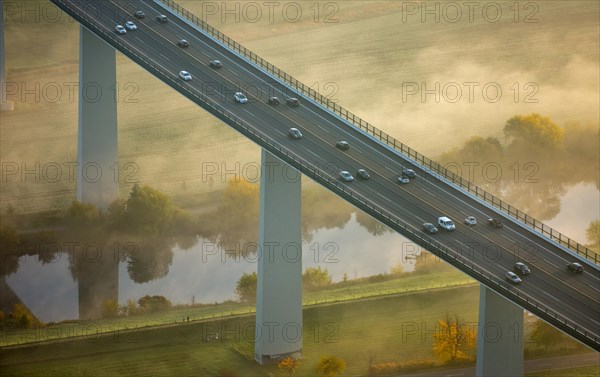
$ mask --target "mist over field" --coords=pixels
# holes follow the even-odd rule
[[[476,8],[471,21],[465,8],[457,21],[452,9],[442,12],[438,20],[408,6],[406,2],[385,1],[322,3],[312,9],[309,3],[282,2],[272,11],[272,18],[264,7],[259,14],[245,2],[212,3],[189,0],[180,4],[292,75],[399,140],[435,159],[475,136],[504,138],[502,128],[513,115],[539,113],[549,117],[561,127],[571,123],[598,130],[599,109],[598,30],[599,4],[593,1],[541,2],[531,9],[522,4],[517,13],[512,2],[501,2],[501,15],[492,21]],[[77,98],[72,98],[70,89],[78,79],[78,25],[66,16],[56,17],[50,2],[32,1],[46,17],[36,19],[20,12],[17,1],[5,1],[7,80],[21,86],[8,97],[15,102],[15,111],[2,113],[0,159],[21,169],[17,174],[5,177],[1,206],[4,211],[9,205],[23,212],[65,207],[74,197],[75,181],[64,164],[76,161],[77,125]],[[118,62],[120,179],[122,196],[128,193],[134,181],[151,185],[170,194],[202,193],[225,187],[226,176],[209,181],[205,173],[208,164],[243,175],[245,168],[258,165],[260,149],[117,53]],[[55,161],[64,166],[57,182],[22,175],[25,168],[41,171]],[[282,13],[296,3],[301,9],[300,15]]]
[[[75,212],[78,129],[79,25],[46,0],[3,0],[8,96],[15,110],[0,112],[0,215],[29,215],[35,228],[38,213],[63,219],[73,233],[54,238],[44,232],[30,238],[23,254],[13,253],[2,263],[0,281],[43,322],[83,319],[81,304],[87,286],[103,286],[121,312],[114,322],[140,326],[170,326],[141,332],[138,345],[108,341],[106,347],[89,340],[81,349],[92,354],[80,359],[71,341],[46,345],[49,352],[22,350],[23,368],[40,368],[40,374],[64,374],[65,365],[76,363],[73,374],[109,373],[229,375],[216,367],[255,368],[253,342],[208,342],[199,326],[232,318],[233,323],[253,322],[254,305],[238,293],[238,283],[257,270],[256,251],[258,232],[260,148],[117,52],[117,85],[109,91],[118,91],[119,165],[113,173],[120,184],[120,202],[105,214],[86,207]],[[465,169],[459,174],[592,249],[585,228],[600,215],[600,28],[600,1],[409,2],[405,1],[218,1],[178,0],[179,4],[254,52],[368,122],[441,164],[492,163],[503,169],[503,179],[495,181],[478,170],[472,178]],[[443,318],[457,315],[474,327],[477,323],[480,284],[305,177],[302,194],[302,267],[330,278],[321,288],[303,285],[304,369],[296,375],[313,375],[317,359],[326,352],[346,357],[349,375],[361,375],[375,363],[410,362],[431,356],[435,325]],[[73,239],[83,244],[91,240],[106,251],[116,244],[136,246],[130,255],[118,248],[105,270],[71,256],[59,246],[47,253],[26,248],[37,243],[65,245]],[[178,308],[158,313],[154,323],[134,310],[140,298],[159,295]],[[132,212],[134,192],[146,199],[162,199],[164,211]],[[554,353],[585,349],[565,335]],[[535,321],[530,313],[525,316],[524,338],[528,346]],[[147,220],[166,220],[159,229],[142,228]],[[115,234],[111,221],[125,229],[139,227],[136,232]],[[336,342],[324,342],[323,337],[333,328]],[[436,13],[422,14],[425,3]],[[476,4],[470,16],[465,3]],[[407,326],[415,331],[405,339]],[[4,216],[2,226],[13,220]],[[134,369],[138,359],[144,368]]]

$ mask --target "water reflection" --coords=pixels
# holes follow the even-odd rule
[[[256,258],[253,254],[235,253],[219,247],[212,241],[202,239],[189,250],[165,248],[159,245],[151,257],[138,258],[137,255],[150,255],[150,253],[136,253],[131,261],[123,260],[118,264],[110,257],[85,261],[81,259],[73,263],[65,253],[46,265],[34,257],[28,256],[21,258],[19,270],[5,279],[7,283],[30,310],[41,320],[45,322],[73,319],[99,318],[102,308],[102,303],[108,299],[118,301],[120,305],[125,305],[128,299],[137,299],[146,295],[163,295],[174,304],[210,303],[236,299],[234,292],[236,282],[243,273],[256,271]],[[352,278],[389,272],[390,266],[404,262],[406,272],[412,269],[411,260],[405,259],[403,255],[414,254],[416,249],[404,237],[388,231],[379,236],[372,236],[368,230],[361,226],[353,212],[349,221],[342,228],[320,229],[314,231],[312,239],[303,243],[303,268],[320,266],[328,269],[334,281],[341,281],[345,273]],[[76,281],[71,277],[73,269],[77,270]]]
[[[158,242],[143,242],[145,253],[135,252],[115,259],[112,254],[92,264],[70,259],[68,254],[58,254],[48,260],[27,254],[19,259],[17,272],[6,276],[6,283],[20,300],[43,322],[82,318],[97,318],[101,312],[101,303],[108,299],[118,301],[119,305],[125,305],[129,299],[136,300],[146,295],[162,295],[174,304],[211,303],[237,299],[234,293],[236,282],[242,274],[256,271],[256,257],[251,253],[245,253],[230,249],[221,248],[212,240],[201,237],[194,246],[188,249]],[[334,282],[341,281],[345,275],[350,279],[390,272],[391,267],[400,264],[404,271],[413,271],[414,265],[410,257],[418,252],[417,247],[397,233],[382,230],[375,232],[370,221],[353,212],[346,223],[335,227],[314,229],[309,238],[303,242],[303,269],[319,266],[328,269]],[[585,230],[591,220],[597,218],[600,199],[598,191],[593,185],[580,184],[572,187],[561,199],[561,213],[547,224],[582,242],[585,236]],[[192,243],[182,243],[186,248]]]

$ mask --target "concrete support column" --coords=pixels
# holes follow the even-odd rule
[[[524,339],[524,327],[523,322],[524,310],[510,301],[483,285],[480,286],[479,322],[477,349],[476,376],[481,377],[493,376],[498,377],[514,377],[523,375]]]
[[[77,199],[82,202],[95,205],[98,209],[107,209],[118,197],[119,182],[118,177],[118,151],[116,81],[116,57],[114,48],[88,30],[80,25],[79,97],[78,144],[78,168]],[[100,240],[92,240],[94,244],[99,246],[79,256],[77,262],[79,301],[79,319],[93,319],[101,317],[103,304],[108,300],[118,302],[118,259],[110,252],[111,248]]]
[[[90,320],[102,318],[103,314],[104,304],[109,300],[114,303],[118,303],[118,288],[119,264],[111,252],[109,245],[102,244],[102,246],[89,251],[93,252],[92,256],[81,254],[76,256],[77,260],[78,297],[79,309],[79,319],[84,320]]]
[[[115,86],[116,82],[116,58],[114,48],[106,43],[83,26],[80,26],[79,101],[78,164],[77,199],[82,202],[92,204],[101,209],[107,209],[118,197],[118,171],[117,116],[117,107]]]
[[[262,364],[271,359],[275,359],[302,352],[302,282],[301,217],[301,185],[299,172],[270,153],[263,149],[262,153],[260,199],[259,240],[259,253],[256,314],[255,360]]]
[[[14,103],[8,100],[6,96],[6,76],[5,55],[6,57],[4,39],[5,41],[4,32],[4,7],[3,0],[0,0],[0,111],[10,111],[14,109]]]

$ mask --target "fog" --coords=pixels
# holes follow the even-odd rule
[[[516,22],[510,8],[515,2],[501,2],[504,16],[497,22],[486,22],[478,12],[473,23],[464,18],[455,23],[404,15],[401,1],[336,2],[335,22],[324,22],[328,10],[322,2],[318,17],[308,8],[313,2],[300,2],[305,16],[295,23],[276,15],[273,23],[263,17],[257,22],[203,14],[209,4],[220,6],[223,2],[180,1],[181,4],[272,63],[374,125],[429,157],[436,158],[461,149],[471,137],[496,137],[505,148],[508,142],[503,132],[506,122],[516,115],[542,114],[564,129],[569,162],[578,161],[552,177],[554,161],[534,155],[520,157],[547,167],[536,186],[508,186],[504,183],[486,189],[509,192],[525,206],[556,229],[583,243],[587,224],[599,216],[598,170],[576,159],[579,154],[594,157],[598,151],[579,151],[577,147],[598,148],[587,137],[598,134],[600,114],[599,32],[600,4],[596,1],[540,1],[533,22],[524,22],[525,8]],[[8,99],[15,102],[15,111],[0,113],[0,159],[2,163],[0,213],[29,214],[47,210],[64,210],[75,197],[76,180],[67,167],[77,160],[77,99],[70,88],[78,79],[79,26],[63,15],[59,20],[35,19],[21,13],[20,0],[5,0],[7,81],[11,83]],[[147,184],[170,195],[178,205],[204,217],[207,223],[218,216],[218,198],[230,177],[243,177],[260,163],[260,149],[117,52],[120,179],[120,195],[125,199],[134,183]],[[304,216],[304,267],[326,266],[334,281],[387,273],[399,263],[408,272],[414,267],[405,257],[405,248],[413,246],[396,233],[383,231],[322,188],[310,192],[325,199],[330,210],[325,218]],[[215,259],[210,263],[203,261],[205,243],[212,245],[221,235],[216,232],[189,249],[164,244],[137,275],[126,262],[113,271],[120,303],[146,295],[163,294],[176,304],[234,299],[235,284],[241,273],[255,271],[255,264]],[[77,276],[64,253],[58,260],[45,264],[28,255],[18,262],[19,270],[5,279],[22,301],[45,321],[78,317]],[[341,339],[356,341],[353,357],[363,360],[365,351],[377,352],[381,362],[412,357],[408,351],[398,355],[393,340],[402,330],[388,328],[386,318],[372,321],[385,329],[367,327],[362,319],[373,314],[372,301],[357,305],[328,305],[322,315],[338,319],[357,318],[358,328],[345,329]],[[390,300],[397,304],[383,314],[408,318],[430,327],[450,309],[475,322],[478,297],[474,287],[467,294],[434,292],[430,303],[409,296]],[[314,263],[314,252],[333,242],[338,249],[336,264]],[[57,179],[45,175],[55,163],[62,167]],[[28,1],[40,10],[54,7],[48,1]],[[413,318],[421,307],[428,306],[427,318]],[[431,347],[415,340],[420,352],[429,352]],[[319,344],[319,351],[335,351],[332,345]],[[217,174],[208,179],[207,169],[218,166]],[[365,339],[371,342],[368,351],[362,347]],[[308,178],[303,186],[314,188]]]

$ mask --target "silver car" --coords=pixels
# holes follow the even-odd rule
[[[242,93],[240,92],[236,92],[234,96],[235,101],[242,104],[248,102],[248,98]]]
[[[295,139],[301,139],[302,137],[302,133],[296,128],[290,128],[289,131],[290,138],[291,137]]]
[[[505,276],[506,276],[506,280],[514,284],[519,284],[523,281],[519,278],[520,277],[513,272],[509,271],[508,271]]]
[[[122,25],[116,25],[115,27],[115,31],[119,34],[126,34],[127,31],[126,30]]]
[[[471,226],[473,226],[477,224],[477,221],[475,217],[473,216],[469,216],[465,218],[465,224]]]
[[[354,179],[354,177],[347,171],[342,171],[340,172],[340,176],[344,181],[348,182],[352,182]]]
[[[185,81],[188,81],[192,80],[192,77],[190,73],[186,71],[180,71],[179,74],[180,78]]]

